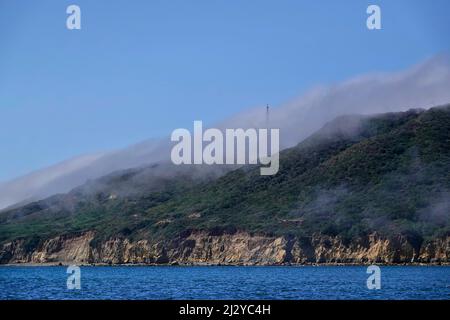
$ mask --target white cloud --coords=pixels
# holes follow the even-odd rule
[[[338,116],[346,114],[371,114],[406,110],[412,108],[426,108],[450,102],[450,60],[448,56],[438,56],[402,72],[364,75],[334,85],[314,88],[302,96],[282,106],[271,108],[270,115],[270,127],[280,129],[282,147],[289,147],[296,144],[328,122]],[[139,166],[169,159],[170,153],[169,138],[159,141],[150,140],[112,153],[82,156],[13,180],[0,185],[0,208],[30,199],[40,199],[56,193],[66,192],[90,179],[96,178],[116,170]],[[222,128],[234,128],[265,127],[265,105],[240,113],[216,126]]]

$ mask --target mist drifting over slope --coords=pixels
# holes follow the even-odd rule
[[[328,86],[313,88],[305,94],[280,107],[271,110],[269,127],[280,129],[282,148],[293,146],[320,128],[326,123],[341,115],[356,114],[370,114],[403,111],[413,108],[428,108],[450,102],[450,55],[440,55],[426,61],[401,72],[370,74],[356,77],[343,82]],[[265,117],[262,108],[246,111],[224,122],[223,127],[264,127]]]
[[[441,55],[400,72],[363,75],[332,85],[315,88],[284,105],[271,108],[269,126],[280,129],[281,148],[293,146],[337,116],[349,114],[371,114],[406,110],[412,108],[426,108],[450,102],[450,56]],[[0,184],[0,209],[20,202],[41,199],[56,193],[64,193],[84,183],[88,180],[97,178],[117,170],[142,166],[154,163],[169,161],[171,143],[168,135],[167,138],[159,140],[152,139],[121,150],[78,157],[32,173],[5,183]],[[260,128],[266,126],[265,106],[244,111],[216,125],[219,128]]]

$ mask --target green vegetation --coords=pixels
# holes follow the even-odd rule
[[[65,195],[60,195],[0,214],[0,242],[24,237],[30,246],[36,245],[42,239],[57,235],[77,233],[90,230],[98,231],[96,241],[113,236],[135,238],[162,238],[175,237],[191,230],[208,230],[212,232],[231,232],[237,230],[278,235],[292,235],[308,237],[315,233],[339,235],[348,240],[375,231],[388,236],[403,234],[417,243],[427,239],[450,234],[450,105],[423,111],[415,110],[369,117],[340,117],[295,147],[281,152],[279,173],[274,176],[260,176],[257,166],[250,166],[232,171],[218,178],[198,179],[186,172],[163,178],[150,175],[151,168],[128,171],[102,178],[100,186],[93,188],[90,183]],[[352,130],[348,130],[348,123],[357,124]]]

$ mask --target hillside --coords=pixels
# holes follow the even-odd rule
[[[369,116],[349,116],[339,117],[293,148],[280,152],[280,172],[274,176],[260,176],[257,166],[242,167],[223,175],[216,172],[198,178],[195,173],[209,168],[167,166],[166,174],[154,175],[151,167],[118,172],[91,182],[68,193],[0,213],[0,263],[28,262],[137,263],[242,263],[251,264],[336,262],[359,263],[374,261],[393,263],[417,261],[426,262],[435,261],[445,263],[449,261],[450,213],[450,106],[429,109]]]

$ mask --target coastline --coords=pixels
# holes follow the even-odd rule
[[[0,264],[0,268],[5,267],[67,267],[72,265],[76,265],[82,267],[331,267],[329,266],[338,267],[344,267],[355,266],[364,267],[372,265],[382,266],[415,267],[450,267],[450,262],[417,263],[387,263],[383,262],[377,263],[378,262],[358,263],[305,263],[299,264],[295,263],[275,264],[220,264],[208,263],[186,264],[174,264],[136,263],[113,264],[103,263],[96,263],[58,262],[47,262],[43,263],[20,263]]]
[[[316,266],[388,265],[450,265],[450,237],[434,240],[418,245],[409,241],[406,237],[385,238],[374,234],[346,243],[341,238],[321,235],[316,235],[307,242],[294,238],[283,236],[256,235],[245,232],[214,234],[204,232],[192,233],[176,239],[157,241],[151,241],[144,239],[136,240],[125,238],[112,238],[99,242],[94,242],[95,232],[88,232],[83,234],[59,236],[45,240],[30,248],[24,240],[13,241],[0,247],[0,265],[41,266],[76,265],[83,266],[124,266],[128,265],[141,266]]]

